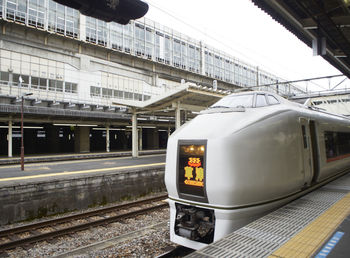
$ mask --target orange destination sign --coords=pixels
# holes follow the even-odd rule
[[[204,170],[201,166],[202,162],[201,163],[201,158],[191,157],[189,157],[187,162],[188,166],[184,167],[185,174],[185,178],[184,182],[186,185],[190,185],[195,186],[204,187],[204,181],[203,183],[204,175]]]

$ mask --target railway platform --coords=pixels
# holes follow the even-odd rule
[[[315,257],[319,258],[324,257],[349,257],[350,249],[350,174],[348,173],[340,178],[282,207],[239,229],[220,240],[210,245],[187,256],[192,258],[203,257]]]
[[[0,226],[19,221],[29,220],[74,210],[82,209],[146,195],[150,193],[164,191],[164,178],[165,156],[160,150],[153,152],[146,152],[138,158],[134,158],[129,155],[88,159],[52,161],[43,156],[43,161],[25,165],[22,172],[19,164],[5,165],[0,165]]]
[[[116,152],[102,152],[80,153],[57,154],[45,155],[26,155],[24,158],[24,162],[27,163],[45,162],[52,161],[75,160],[88,159],[106,158],[117,157],[128,157],[132,155],[132,151],[120,151]],[[3,165],[16,164],[20,164],[20,157],[0,157],[0,166]],[[139,151],[140,156],[146,155],[159,154],[165,154],[166,150],[164,149],[160,149],[158,150],[147,150]]]

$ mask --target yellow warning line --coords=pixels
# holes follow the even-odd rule
[[[342,222],[350,213],[350,192],[346,196],[337,202],[301,231],[278,249],[272,253],[269,257],[311,257],[321,246],[336,229]]]
[[[165,165],[165,162],[161,162],[163,163],[159,163],[145,164],[128,166],[116,167],[99,169],[83,170],[79,171],[61,172],[56,173],[44,174],[28,176],[17,177],[5,178],[0,179],[0,182],[10,181],[17,180],[22,180],[40,178],[56,176],[73,175],[80,174],[84,174],[98,172],[103,172],[121,170],[125,169],[140,168],[155,166]]]

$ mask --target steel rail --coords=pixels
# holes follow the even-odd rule
[[[40,222],[8,229],[0,231],[0,237],[6,237],[10,234],[16,234],[29,231],[35,229],[41,228],[47,226],[51,226],[55,224],[65,223],[66,222],[72,220],[94,216],[104,213],[112,212],[113,211],[127,208],[141,204],[147,203],[148,202],[159,201],[167,198],[167,195],[162,195],[160,196],[154,197],[146,199],[128,203],[104,208],[97,209],[92,211],[75,214],[53,219],[42,221]]]
[[[127,212],[113,216],[96,220],[60,229],[57,229],[51,232],[44,233],[40,233],[35,235],[24,238],[11,241],[0,244],[0,252],[1,252],[7,249],[14,248],[19,246],[53,238],[82,230],[87,229],[93,226],[97,226],[110,223],[122,219],[146,213],[148,212],[166,207],[169,204],[165,203],[161,203],[163,204],[158,204],[151,207],[144,208],[129,212]],[[146,204],[152,202],[159,201],[163,200],[166,196],[162,195],[156,197],[134,202],[116,206],[112,207],[104,208],[89,212],[68,216],[62,218],[54,219],[25,226],[7,230],[1,231],[2,236],[9,237],[7,236],[25,232],[30,232],[36,229],[44,227],[49,226],[53,227],[58,224],[74,220],[80,218],[87,218],[92,216],[132,207],[142,204]],[[6,235],[3,234],[6,232]]]

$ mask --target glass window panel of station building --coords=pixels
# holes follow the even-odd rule
[[[151,29],[147,27],[146,26],[145,35],[145,42],[146,46],[145,47],[145,52],[146,56],[148,59],[152,59],[153,55],[154,43],[154,31]]]
[[[163,63],[165,58],[164,57],[164,42],[165,44],[164,34],[160,32],[156,31],[155,36],[155,55],[156,61],[161,62]]]
[[[170,36],[158,31],[156,31],[156,33],[154,35],[155,39],[154,41],[155,45],[154,50],[155,48],[155,57],[156,61],[167,64],[169,64],[171,63],[172,51],[172,46]]]
[[[123,26],[123,41],[124,51],[130,54],[133,49],[133,26],[130,22],[129,24]]]
[[[207,51],[205,51],[205,71],[206,75],[212,77],[213,75],[213,57],[212,53],[211,53]]]
[[[139,56],[143,56],[145,53],[145,28],[143,25],[135,23],[135,38],[134,47],[135,55]]]
[[[79,29],[78,30],[79,24],[79,13],[75,10],[71,8],[65,7],[64,5],[58,4],[49,0],[48,29],[57,33],[71,37],[77,38]],[[35,4],[32,5],[35,6]]]
[[[112,22],[111,24],[110,22],[110,39],[111,47],[114,49],[121,51],[123,50],[123,25]]]
[[[40,28],[44,28],[45,18],[46,9],[45,4],[45,0],[29,0],[28,3],[28,25],[33,26]]]
[[[65,7],[66,15],[66,36],[77,38],[79,34],[79,18],[80,16],[78,11],[72,8]]]
[[[22,22],[24,22],[25,17],[25,13],[21,13],[21,11],[19,11],[23,9],[23,4],[26,4],[26,1],[22,0],[7,0],[6,7],[6,11],[7,15],[6,18],[10,20]]]
[[[240,86],[241,86],[245,85],[244,76],[244,69],[243,65],[239,64],[235,64],[235,68],[234,73],[235,83]]]
[[[172,41],[170,37],[171,36],[165,35],[164,40],[164,56],[165,62],[166,64],[170,64],[172,62],[173,52]]]
[[[230,83],[234,82],[233,81],[233,62],[231,60],[227,59],[225,59],[224,64],[224,80]]]
[[[188,66],[190,71],[196,71],[196,62],[195,58],[196,60],[195,50],[195,46],[191,45],[189,45],[188,52]]]
[[[107,46],[107,42],[108,38],[107,39],[108,32],[107,23],[101,20],[96,20],[97,28],[97,42],[98,44],[103,46]]]
[[[223,80],[223,58],[217,55],[215,55],[214,58],[214,78],[218,79]]]
[[[180,67],[181,65],[181,44],[180,40],[174,39],[173,42],[173,65],[176,67]]]
[[[247,68],[247,85],[251,87],[257,85],[257,78],[256,78],[257,76],[256,71],[253,70],[253,68]]]
[[[96,29],[97,21],[95,18],[90,17],[86,17],[86,41],[94,43],[96,43],[97,39],[97,33]]]

